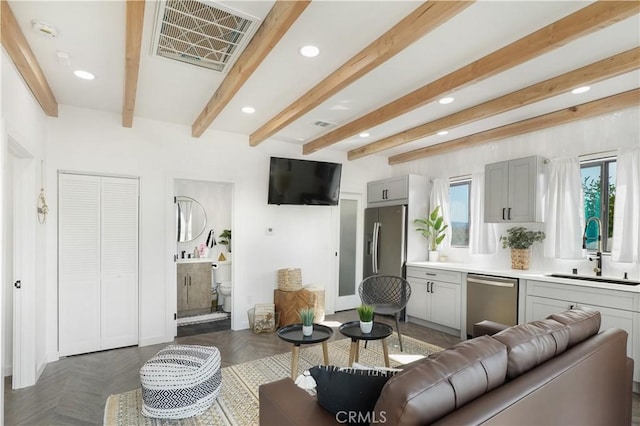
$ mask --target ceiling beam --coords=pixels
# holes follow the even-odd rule
[[[350,59],[339,68],[250,135],[250,145],[255,146],[289,125],[349,85],[386,61],[419,39],[471,5],[474,1],[426,1],[420,6],[385,33]]]
[[[632,71],[640,68],[640,48],[635,48],[627,51],[517,91],[418,126],[349,151],[347,159],[352,160],[405,144],[435,134],[439,131],[453,128],[515,109],[556,96],[578,87],[588,85]]]
[[[284,35],[303,12],[309,4],[311,0],[288,1],[278,0],[273,6],[269,13],[243,52],[232,67],[223,81],[192,125],[192,137],[200,137],[222,111]]]
[[[126,5],[126,42],[125,65],[125,81],[124,96],[122,116],[122,123],[123,127],[131,128],[133,123],[139,71],[144,16],[145,0],[127,0]]]
[[[567,123],[613,112],[635,106],[640,106],[640,89],[634,89],[626,92],[553,112],[464,137],[400,154],[389,157],[388,163],[392,165],[441,154],[457,150],[464,149],[498,140],[516,136]]]
[[[12,11],[6,0],[2,0],[0,8],[1,20],[0,36],[2,44],[24,80],[43,110],[46,115],[53,117],[58,117],[58,104],[53,93],[39,64],[18,24]]]
[[[412,92],[334,130],[304,145],[302,153],[309,154],[337,143],[357,134],[400,116],[426,104],[448,93],[485,79],[530,60],[576,39],[637,14],[640,10],[640,2],[610,1],[600,0],[541,29]]]

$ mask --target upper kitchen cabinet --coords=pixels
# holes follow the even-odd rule
[[[377,207],[395,205],[410,204],[409,199],[414,200],[417,198],[424,198],[427,190],[427,178],[419,175],[406,175],[370,182],[367,185],[367,201],[368,207]]]
[[[489,223],[510,222],[539,222],[543,221],[542,210],[542,198],[541,193],[543,189],[544,171],[544,159],[537,156],[532,156],[519,159],[489,164],[485,166],[485,222]]]

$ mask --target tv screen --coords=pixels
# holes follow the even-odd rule
[[[341,164],[334,163],[271,157],[270,164],[268,199],[268,204],[317,205],[338,205],[341,173]]]

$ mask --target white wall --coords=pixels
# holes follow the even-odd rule
[[[175,286],[175,276],[167,277],[165,267],[176,251],[172,235],[167,239],[167,217],[173,210],[173,180],[177,178],[232,183],[234,204],[232,213],[234,294],[233,327],[237,329],[248,327],[246,311],[256,303],[274,300],[272,291],[276,286],[276,270],[285,267],[302,267],[304,281],[324,285],[327,290],[327,306],[334,304],[329,298],[335,287],[334,264],[335,239],[332,235],[332,215],[338,215],[337,207],[317,206],[279,206],[267,205],[269,157],[273,155],[302,158],[300,146],[269,140],[255,148],[249,147],[248,136],[208,130],[201,139],[191,138],[189,127],[136,118],[132,129],[122,128],[120,115],[66,106],[60,106],[60,118],[48,120],[47,157],[47,185],[52,189],[51,220],[55,224],[56,199],[55,192],[57,170],[130,175],[140,176],[140,289],[141,301],[140,326],[141,340],[144,344],[170,340],[172,336],[171,325],[175,304],[167,303]],[[389,176],[390,168],[383,157],[374,157],[355,162],[346,162],[346,153],[326,150],[309,159],[343,162],[342,191],[365,194],[367,181]],[[47,271],[49,289],[56,289],[56,265],[51,262]],[[56,317],[50,314],[48,336],[55,336],[57,327]],[[56,259],[56,246],[52,244],[48,246],[47,258]],[[56,297],[48,299],[50,310],[56,307]],[[265,227],[274,228],[274,236],[265,235]],[[50,348],[56,347],[51,337],[48,342]],[[53,229],[50,236],[54,242],[56,235]]]
[[[539,155],[549,159],[574,156],[579,156],[616,150],[623,147],[632,147],[640,145],[640,109],[636,107],[589,119],[574,122],[486,144],[392,166],[394,176],[409,173],[423,174],[431,178],[447,178],[484,171],[485,164],[534,155]],[[566,260],[548,259],[543,257],[541,244],[533,244],[532,249],[531,269],[539,270],[570,273],[572,268],[579,268],[579,273],[592,274],[593,263],[586,260]],[[510,269],[510,252],[500,247],[495,255],[470,255],[467,249],[451,248],[446,251],[450,261],[473,263],[504,269]],[[614,263],[606,254],[603,258],[603,269],[606,275],[622,276],[623,272],[629,272],[630,277],[640,278],[640,263]],[[498,228],[498,235],[505,234],[506,229],[514,225],[500,224]],[[542,230],[542,224],[526,224],[531,229]]]
[[[44,160],[46,169],[45,147],[46,133],[46,117],[39,105],[25,84],[6,53],[2,49],[0,66],[2,70],[1,82],[2,102],[1,114],[5,124],[4,133],[0,133],[0,150],[5,159],[7,155],[7,136],[16,142],[23,153],[30,157],[30,179],[32,183],[28,191],[33,197],[33,215],[25,218],[27,225],[33,232],[36,241],[29,241],[31,256],[27,263],[35,282],[27,283],[33,287],[35,295],[34,305],[28,308],[35,321],[35,368],[39,376],[47,362],[46,331],[46,319],[56,312],[45,312],[48,289],[45,284],[45,275],[47,262],[45,249],[47,245],[47,230],[51,225],[51,221],[44,225],[38,224],[35,208],[40,186],[40,163]],[[2,291],[2,304],[11,303]],[[6,277],[2,274],[3,285],[12,286],[13,282],[5,283]],[[3,315],[3,321],[12,321],[7,316],[8,310]],[[3,210],[7,205],[7,200],[3,198]],[[12,349],[3,347],[3,353]],[[3,179],[7,178],[3,167]],[[13,231],[4,228],[4,233]],[[7,261],[5,253],[2,261]]]

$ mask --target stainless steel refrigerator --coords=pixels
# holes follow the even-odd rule
[[[406,205],[401,205],[384,207],[370,208],[365,209],[365,231],[363,273],[363,279],[372,275],[386,275],[403,276],[406,254]]]

